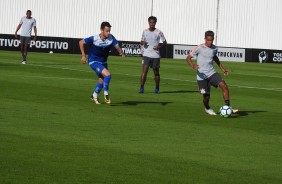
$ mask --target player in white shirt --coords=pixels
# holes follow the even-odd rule
[[[160,64],[160,53],[159,49],[163,46],[167,44],[167,42],[164,36],[163,32],[155,27],[157,20],[157,18],[151,15],[148,19],[149,28],[144,30],[142,35],[141,42],[142,43],[140,43],[143,48],[143,52],[142,54],[143,58],[142,63],[142,72],[140,82],[140,88],[139,93],[144,93],[144,86],[146,81],[147,75],[150,66],[152,68],[154,72],[154,76],[156,85],[155,89],[155,93],[159,93],[160,76],[159,72]],[[162,43],[159,43],[161,39]]]
[[[22,64],[26,64],[27,53],[28,51],[28,47],[30,43],[31,39],[32,28],[34,28],[34,32],[35,36],[34,35],[34,40],[36,40],[37,32],[36,24],[36,20],[32,17],[31,16],[31,10],[27,10],[26,15],[27,16],[22,17],[18,26],[15,32],[15,37],[18,38],[17,32],[18,32],[21,27],[21,34],[20,38],[21,44]]]
[[[192,52],[187,56],[186,60],[192,69],[197,70],[197,80],[199,91],[203,96],[203,103],[205,107],[206,112],[211,115],[216,115],[216,113],[211,109],[209,105],[210,95],[211,89],[210,91],[210,86],[218,87],[221,88],[225,104],[225,105],[230,106],[230,101],[229,90],[227,85],[223,78],[217,73],[213,65],[213,61],[217,62],[216,63],[224,74],[224,75],[228,75],[229,71],[225,69],[218,59],[217,54],[217,46],[213,45],[214,35],[214,31],[205,31],[205,43],[201,44],[194,48]],[[197,65],[192,62],[192,56],[197,56]],[[231,108],[233,113],[237,113],[239,109],[233,109]]]

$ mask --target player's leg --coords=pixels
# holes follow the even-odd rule
[[[159,93],[160,77],[159,69],[160,67],[160,58],[154,58],[153,61],[152,66],[154,73],[155,85],[156,83],[155,93],[157,94]]]
[[[31,41],[31,37],[27,37],[26,36],[25,41],[24,53],[25,59],[24,58],[25,62],[27,57],[29,46]]]
[[[140,79],[140,88],[139,93],[144,93],[144,86],[147,78],[147,74],[149,69],[150,63],[149,63],[150,61],[149,60],[150,58],[144,56],[142,62],[142,71]]]
[[[237,113],[240,111],[237,109],[233,109],[230,105],[230,101],[229,90],[227,85],[225,81],[221,81],[223,82],[220,82],[218,86],[221,88],[223,94],[224,102],[225,100],[225,105],[230,106],[230,107],[232,111],[232,113]]]
[[[199,89],[199,91],[203,96],[203,103],[205,107],[205,112],[209,114],[210,115],[216,115],[216,114],[213,110],[209,105],[210,97],[210,85],[208,80],[207,79],[205,80],[199,80],[197,81]]]
[[[91,69],[95,72],[99,79],[98,82],[95,87],[94,90],[93,95],[92,93],[91,98],[96,104],[100,104],[98,97],[99,94],[103,88],[104,80],[104,76],[102,75],[102,71],[103,71],[105,67],[99,63],[95,62],[91,64],[90,65]]]
[[[223,98],[225,103],[225,105],[230,106],[230,98],[228,85],[226,83],[218,73],[215,73],[215,74],[211,76],[210,80],[211,84],[212,85],[216,87],[218,86],[222,91]],[[231,108],[233,113],[237,113],[238,111],[238,109],[233,109]]]
[[[22,64],[26,64],[25,59],[24,61],[25,56],[24,53],[25,41],[25,37],[21,36],[20,37],[20,49],[22,57]]]
[[[23,59],[23,64],[26,64],[27,60],[26,61],[28,50],[28,49],[31,39],[31,37],[23,37],[22,44],[23,42],[23,49],[22,53]]]
[[[110,98],[109,97],[109,86],[111,78],[111,75],[107,68],[105,67],[102,71],[101,73],[104,79],[103,85],[104,89],[104,98],[106,103],[110,104],[111,102]]]
[[[21,50],[22,60],[22,64],[26,64],[25,58],[24,49],[25,45],[23,44],[21,44]]]
[[[218,86],[221,88],[224,101],[225,101],[225,105],[230,106],[229,94],[229,90],[227,85],[225,81],[224,80],[220,82],[219,82]]]
[[[213,109],[209,106],[210,94],[204,94],[203,97],[203,103],[205,107],[205,112],[209,114],[210,115],[216,115],[216,114]]]
[[[103,77],[99,77],[98,82],[95,87],[94,91],[91,97],[91,101],[92,99],[96,104],[100,104],[100,102],[98,98],[98,96],[101,91],[103,87]]]
[[[224,101],[225,101],[225,105],[230,106],[229,94],[229,90],[227,85],[220,75],[217,73],[213,74],[210,78],[209,77],[210,83],[212,86],[221,88]]]
[[[147,78],[147,74],[149,69],[149,65],[144,65],[143,63],[142,67],[142,71],[140,79],[140,88],[139,93],[144,93],[144,86]]]
[[[155,89],[155,93],[159,93],[160,78],[159,69],[160,68],[156,68],[152,70],[154,71],[154,77],[156,86]]]
[[[210,94],[203,94],[203,103],[205,107],[205,109],[210,109],[209,102],[210,98]]]
[[[24,61],[26,61],[28,49],[28,44],[24,44],[23,58]]]

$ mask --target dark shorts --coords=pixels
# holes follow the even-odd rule
[[[20,40],[21,44],[30,44],[31,40],[31,37],[20,36]]]
[[[202,94],[210,94],[210,86],[213,86],[217,88],[220,82],[224,81],[221,76],[217,73],[214,74],[208,78],[203,80],[197,80],[198,85],[199,89],[199,92]]]
[[[142,64],[145,65],[149,66],[154,69],[156,68],[160,68],[160,58],[148,58],[150,57],[143,56]]]
[[[106,64],[102,64],[97,62],[93,62],[95,63],[89,65],[91,68],[96,74],[100,79],[102,76],[102,72],[105,68],[108,69],[108,65]]]

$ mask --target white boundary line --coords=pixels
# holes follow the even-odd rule
[[[271,91],[282,91],[282,88],[266,88],[251,86],[232,85],[231,85],[228,86],[230,86],[239,88],[252,89],[266,90]],[[28,65],[41,67],[50,68],[60,69],[65,70],[76,71],[83,72],[87,72],[92,73],[92,71],[88,71],[76,69],[69,68],[63,67],[63,68],[52,66],[41,65],[35,64],[28,64]],[[35,76],[24,76],[27,77],[35,77],[46,78],[50,78],[66,80],[94,80],[92,79],[86,79],[68,78],[53,77]],[[170,80],[183,82],[187,82],[196,83],[196,81],[192,80],[172,79],[174,78],[161,78],[165,80]],[[113,73],[117,75],[122,75],[136,77],[140,77],[139,75],[125,74],[117,73]],[[268,77],[277,77],[275,76],[267,76]],[[18,76],[16,75],[9,75],[12,76]],[[243,74],[241,75],[246,75],[244,74]],[[266,78],[266,74],[265,76]],[[151,78],[150,76],[149,78]],[[279,76],[278,78],[280,78]]]
[[[279,78],[282,78],[282,76],[266,75],[257,75],[242,73],[233,73],[233,75],[244,75],[248,76],[263,77]],[[45,67],[53,68],[62,69],[70,70],[79,71],[90,72],[88,71],[80,70],[68,68],[61,68],[49,66],[44,65],[32,64],[28,63],[28,65],[38,66]],[[10,61],[12,60],[6,59],[1,59],[0,62],[4,60],[11,62]],[[13,64],[19,64],[22,62],[18,61],[14,61],[15,63]],[[127,74],[123,74],[121,75],[125,75]],[[130,76],[134,76],[136,75],[132,75]],[[172,78],[171,80],[173,80]],[[177,78],[176,80],[178,80]]]

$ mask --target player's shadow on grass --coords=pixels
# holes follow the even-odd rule
[[[161,93],[198,93],[198,91],[194,90],[178,90],[174,91],[161,91]]]
[[[247,115],[258,113],[263,113],[268,111],[257,110],[253,110],[255,111],[239,111],[239,113],[235,114],[232,115],[231,118],[235,118],[245,116],[249,116]]]
[[[112,104],[112,106],[127,105],[134,105],[134,106],[142,104],[159,104],[163,106],[164,106],[168,104],[172,103],[174,102],[160,102],[144,101],[126,101],[124,102],[119,103],[115,104]]]

